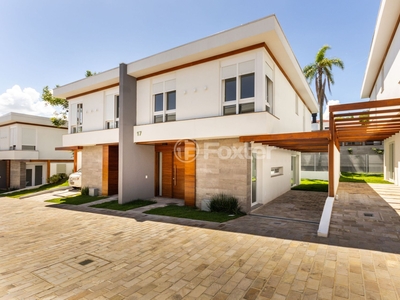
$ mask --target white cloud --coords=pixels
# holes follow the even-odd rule
[[[24,88],[23,91],[19,85],[14,85],[11,89],[7,89],[6,92],[0,95],[0,115],[6,114],[10,112],[14,112],[27,114],[48,117],[52,117],[55,110],[54,107],[46,106],[44,101],[42,101],[39,92],[32,88]]]
[[[325,109],[323,116],[324,121],[325,120],[329,120],[329,106],[331,105],[335,105],[340,104],[340,100],[328,100],[328,102]]]

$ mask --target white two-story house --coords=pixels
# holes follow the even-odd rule
[[[317,103],[276,17],[273,15],[172,49],[60,87],[54,90],[54,96],[68,99],[70,110],[68,134],[63,137],[63,148],[82,152],[82,186],[99,188],[101,194],[118,194],[120,203],[157,196],[185,199],[186,204],[200,207],[201,201],[219,193],[231,194],[239,199],[245,211],[249,211],[254,204],[268,202],[291,188],[291,180],[298,181],[300,166],[299,153],[254,143],[239,143],[239,136],[278,133],[311,131],[311,113],[317,113]]]
[[[72,152],[56,151],[55,148],[62,146],[62,136],[67,133],[67,127],[61,128],[54,127],[49,118],[16,113],[11,112],[0,117],[0,189],[24,188],[27,186],[32,186],[44,184],[49,177],[58,173],[71,173],[74,165]]]
[[[400,1],[396,0],[382,0],[381,3],[371,47],[361,92],[361,98],[368,98],[372,101],[377,100],[400,99]],[[384,140],[384,175],[385,179],[400,185],[400,133],[397,134]],[[397,116],[392,119],[392,126],[397,125],[400,120]]]

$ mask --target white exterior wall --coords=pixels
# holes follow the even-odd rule
[[[400,85],[399,81],[400,77],[400,27],[398,27],[384,62],[374,86],[370,99],[373,100],[400,98]],[[400,134],[397,134],[385,140],[384,145],[384,179],[390,181],[397,185],[400,184],[399,180],[400,162]],[[394,179],[391,179],[389,175],[389,146],[392,142],[395,146],[394,161]]]
[[[390,137],[384,141],[384,179],[394,183],[394,184],[399,185],[400,183],[399,181],[400,175],[400,133],[398,133],[393,136]],[[390,144],[394,144],[394,151],[394,178],[390,178],[389,171],[390,170],[389,165],[390,161],[389,154],[390,153],[389,148]]]
[[[134,138],[134,142],[148,142],[172,139],[191,138],[199,139],[236,137],[242,135],[310,131],[311,114],[298,96],[298,113],[295,112],[296,93],[282,73],[264,49],[258,49],[226,58],[209,62],[175,71],[170,73],[138,81],[137,116],[137,124]],[[255,63],[255,95],[254,100],[256,113],[265,111],[265,76],[269,75],[274,85],[274,115],[265,112],[269,116],[263,116],[252,114],[222,116],[223,98],[223,80],[221,76],[221,69],[226,66],[242,63],[253,59]],[[176,88],[176,122],[153,124],[154,98],[153,85],[162,84],[170,80],[175,80]],[[267,70],[266,64],[271,67],[272,71]],[[256,123],[255,118],[259,118]]]
[[[400,97],[400,86],[399,82],[400,78],[400,27],[398,27],[387,55],[374,86],[370,99],[375,100],[385,99],[398,98]]]
[[[57,165],[62,164],[66,166],[66,174],[69,175],[74,172],[73,171],[74,164],[73,162],[69,163],[59,162],[53,162],[55,163],[50,163],[50,174],[46,177],[50,177],[58,173],[57,170]]]
[[[71,159],[70,152],[58,151],[54,148],[62,146],[62,136],[68,131],[64,129],[48,127],[22,124],[14,124],[12,125],[0,127],[0,150],[5,151],[0,153],[0,159],[44,159],[48,160],[57,159]],[[21,151],[23,145],[35,146],[35,150],[27,150]],[[14,146],[16,151],[10,151],[10,146]],[[14,138],[10,136],[14,134]],[[26,135],[24,140],[24,133]]]
[[[83,104],[83,120],[82,131],[87,132],[101,130],[105,129],[105,101],[107,95],[119,95],[119,88],[117,87],[106,89],[106,90],[93,93],[75,98],[69,100],[69,121],[72,117],[72,113],[71,108],[73,104]],[[73,122],[69,122],[69,132],[71,132],[71,127],[73,124]]]
[[[55,148],[62,146],[62,138],[63,134],[65,134],[67,130],[64,130],[46,127],[37,127],[36,131],[37,137],[37,146],[36,148],[39,153],[39,159],[46,159],[50,160],[55,159],[73,159],[70,152],[64,151],[56,151]]]
[[[258,147],[262,147],[266,150],[260,151],[265,155],[263,160],[258,154],[257,163],[257,203],[261,203],[264,204],[269,202],[291,189],[291,160],[292,152],[290,151],[280,149],[273,147],[256,145]],[[271,176],[271,168],[275,168],[278,167],[283,167],[283,175]]]

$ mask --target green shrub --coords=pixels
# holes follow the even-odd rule
[[[240,214],[241,212],[241,207],[237,198],[231,195],[228,195],[221,193],[213,196],[209,204],[209,208],[211,212],[224,212],[230,214]]]
[[[59,174],[55,174],[48,178],[47,182],[50,183],[56,183],[64,179],[68,178],[68,175],[65,173],[57,173]]]
[[[81,195],[89,195],[89,187],[82,187],[81,190]]]

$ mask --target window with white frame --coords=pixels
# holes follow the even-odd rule
[[[273,177],[283,175],[283,167],[272,167],[271,170],[271,177]]]
[[[274,114],[274,108],[273,89],[273,81],[267,76],[265,76],[265,103],[266,111],[272,114]]]
[[[158,123],[174,121],[176,120],[176,88],[175,79],[167,81],[158,83],[153,85],[153,122]]]
[[[71,133],[77,133],[82,132],[83,122],[83,104],[81,103],[77,103],[79,104],[72,104],[71,107]]]
[[[21,150],[36,150],[36,129],[34,128],[22,128],[21,145]]]
[[[298,96],[299,95],[295,94],[295,112],[298,116],[299,114],[299,101]]]
[[[106,95],[105,100],[105,129],[109,129],[118,128],[119,126],[119,95]]]
[[[222,105],[223,115],[228,115],[255,112],[255,106],[254,100],[255,94],[255,60],[251,60],[241,63],[222,67],[222,81],[223,103]]]

